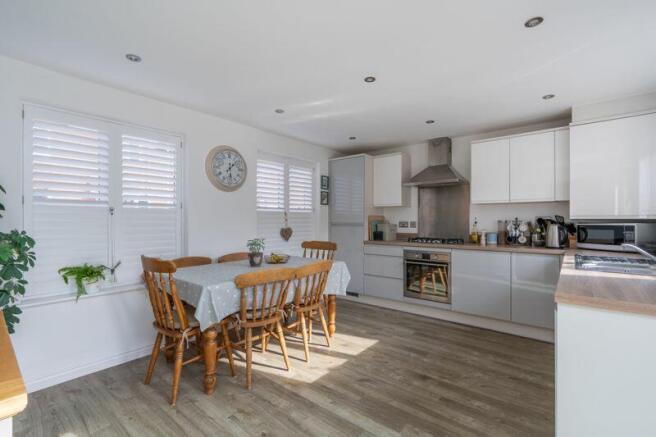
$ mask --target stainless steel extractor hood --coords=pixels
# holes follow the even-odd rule
[[[436,187],[452,185],[466,184],[470,183],[451,165],[452,157],[452,143],[450,138],[446,137],[443,137],[429,140],[428,157],[428,162],[429,166],[411,178],[409,182],[405,183],[406,186],[430,187]]]

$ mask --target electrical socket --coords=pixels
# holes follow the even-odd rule
[[[401,228],[408,228],[408,221],[399,221],[398,223],[398,227]]]
[[[417,222],[415,221],[410,221],[410,228],[416,228],[417,226]]]

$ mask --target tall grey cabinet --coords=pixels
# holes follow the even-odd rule
[[[329,163],[330,185],[331,194],[330,205],[330,239],[337,244],[336,259],[345,262],[351,275],[351,280],[346,290],[356,293],[362,293],[364,289],[364,253],[363,240],[368,239],[367,222],[367,216],[378,212],[373,206],[373,162],[370,155],[362,154],[332,159]]]

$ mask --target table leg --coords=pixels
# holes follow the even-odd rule
[[[216,338],[217,336],[217,332],[215,327],[210,327],[203,332],[203,337],[204,349],[203,349],[205,365],[204,388],[206,394],[212,394],[214,391],[216,383],[217,344]]]
[[[329,324],[328,330],[331,337],[333,337],[336,330],[336,295],[328,295],[328,302],[327,309]]]

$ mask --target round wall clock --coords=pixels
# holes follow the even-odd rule
[[[206,174],[211,183],[218,189],[225,191],[234,191],[240,188],[243,184],[247,175],[247,168],[246,163],[243,157],[238,151],[231,147],[227,146],[217,146],[210,150],[206,158],[205,166],[206,170]]]

